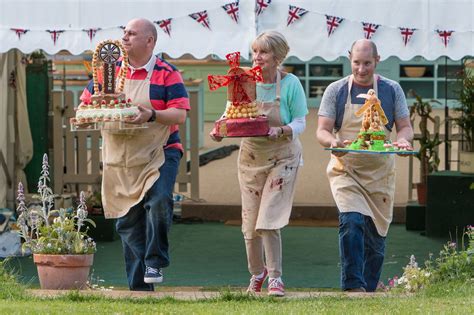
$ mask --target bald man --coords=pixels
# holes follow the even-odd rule
[[[181,75],[176,68],[153,53],[157,40],[157,32],[154,24],[146,19],[133,19],[126,25],[121,43],[128,54],[129,67],[126,77],[124,92],[139,109],[139,114],[133,122],[139,124],[148,123],[148,128],[125,131],[102,130],[103,144],[102,151],[103,157],[102,197],[106,218],[117,218],[117,231],[122,241],[126,266],[127,277],[130,290],[154,291],[154,285],[163,281],[163,269],[169,265],[169,252],[168,233],[173,219],[173,190],[183,149],[178,132],[178,125],[185,122],[187,112],[190,108],[187,94]],[[80,96],[83,101],[89,101],[93,92],[92,81]],[[121,66],[122,60],[116,63],[117,75]]]
[[[394,155],[386,155],[351,153],[333,153],[327,168],[327,173],[332,193],[339,211],[339,241],[341,265],[341,286],[344,291],[365,292],[372,292],[376,290],[382,269],[385,247],[385,241],[393,214],[395,180]],[[363,39],[353,42],[349,56],[352,74],[329,85],[325,91],[319,108],[318,117],[317,140],[325,147],[344,147],[344,143],[355,139],[361,127],[363,116],[358,117],[354,114],[363,104],[365,99],[356,97],[360,94],[367,94],[369,89],[374,89],[389,121],[385,126],[385,131],[389,136],[395,125],[396,131],[396,142],[399,147],[410,150],[413,137],[413,132],[409,118],[409,112],[404,93],[400,85],[396,82],[375,74],[375,70],[380,58],[375,44],[369,40]]]

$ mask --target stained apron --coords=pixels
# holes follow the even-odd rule
[[[331,156],[327,171],[333,197],[340,212],[358,212],[372,218],[378,232],[382,236],[386,236],[393,216],[393,211],[395,187],[395,155],[386,155],[355,153],[349,153],[341,157]],[[351,103],[351,90],[354,76],[350,76],[348,86],[348,95],[341,127],[336,133],[336,137],[342,141],[355,139],[362,125],[363,115],[358,118],[355,114],[361,105]],[[374,89],[378,97],[377,82],[376,77],[374,75]],[[386,136],[390,138],[390,131],[385,128]]]
[[[163,148],[169,137],[169,127],[155,122],[148,124],[148,128],[125,130],[102,130],[103,145],[102,150],[103,171],[102,186],[102,199],[105,218],[118,218],[126,215],[131,208],[142,200],[145,194],[160,177],[159,168],[163,165],[165,158]],[[134,104],[139,104],[148,108],[152,108],[149,95],[150,87],[150,79],[153,71],[149,71],[145,80],[134,80],[126,79],[124,91],[125,95],[132,100]]]
[[[288,224],[295,192],[296,177],[302,153],[301,142],[297,139],[293,140],[285,136],[274,140],[264,137],[244,138],[241,143],[238,160],[238,175],[242,197],[242,230],[245,235],[250,235],[261,229],[270,230],[280,229]],[[258,102],[259,113],[267,115],[271,127],[283,126],[280,116],[280,75],[278,71],[276,86],[276,99],[272,102]]]

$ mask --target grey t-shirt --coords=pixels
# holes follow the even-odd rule
[[[391,131],[395,120],[409,117],[409,112],[408,107],[404,93],[398,82],[379,76],[377,77],[378,96],[389,122],[386,126]],[[344,114],[344,110],[348,94],[348,86],[349,76],[344,78],[330,84],[326,89],[323,95],[319,110],[318,115],[330,118],[335,119],[335,128],[337,131],[341,127]],[[364,87],[353,83],[351,91],[351,103],[364,105],[365,99],[356,97],[358,94],[365,93],[372,87]]]

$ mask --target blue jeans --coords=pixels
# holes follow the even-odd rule
[[[339,214],[339,246],[341,262],[341,286],[343,290],[358,288],[363,288],[368,292],[374,292],[380,279],[384,257],[385,243],[385,238],[379,235],[371,217],[355,212],[345,212]]]
[[[124,252],[127,276],[130,290],[153,291],[154,289],[153,284],[146,284],[144,280],[145,266],[160,268],[169,266],[168,241],[168,233],[172,223],[173,215],[173,191],[179,164],[182,154],[180,150],[172,148],[165,150],[165,162],[160,168],[160,177],[146,193],[143,199],[138,204],[131,208],[125,216],[118,218],[116,226],[117,231],[121,238]]]

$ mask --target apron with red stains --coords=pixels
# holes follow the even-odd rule
[[[386,236],[392,219],[395,187],[395,160],[394,155],[388,155],[353,153],[349,153],[341,157],[332,156],[327,168],[327,173],[330,183],[332,193],[337,206],[340,212],[358,212],[372,218],[380,236]],[[351,103],[351,91],[353,76],[351,76],[348,84],[349,90],[344,113],[343,121],[340,129],[335,136],[342,141],[355,139],[362,125],[363,116],[357,117],[355,113],[361,105]],[[377,81],[374,75],[374,89],[377,95]],[[390,132],[385,128],[386,137],[390,139]]]
[[[294,197],[296,177],[302,154],[301,142],[297,139],[292,140],[291,136],[271,140],[266,137],[244,138],[241,143],[238,161],[238,175],[242,197],[242,228],[244,235],[253,233],[257,230],[272,230],[279,229],[288,224]],[[259,103],[259,113],[267,115],[271,127],[283,126],[280,116],[280,75],[278,71],[276,87],[276,98],[273,102]]]

